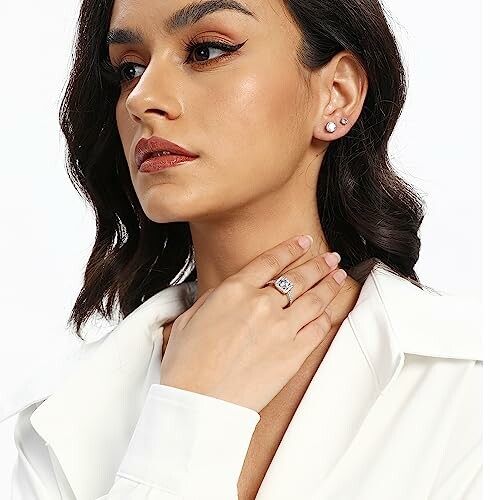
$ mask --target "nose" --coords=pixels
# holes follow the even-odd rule
[[[143,74],[137,77],[137,82],[127,97],[125,103],[126,108],[132,120],[138,123],[143,123],[149,126],[154,121],[160,119],[177,119],[182,113],[182,107],[181,103],[176,95],[175,89],[179,89],[179,79],[174,76],[175,69],[167,68],[167,63],[163,61],[154,62],[152,58]]]

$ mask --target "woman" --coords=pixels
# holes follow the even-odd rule
[[[41,369],[19,391],[3,417],[18,413],[15,438],[19,454],[13,473],[13,498],[140,499],[414,499],[451,500],[480,498],[480,409],[481,357],[475,304],[431,292],[419,282],[414,270],[420,250],[419,230],[423,217],[422,200],[390,168],[386,147],[405,100],[405,77],[398,48],[378,1],[325,0],[207,0],[192,4],[185,0],[83,0],[79,22],[75,59],[61,112],[61,125],[68,144],[68,166],[73,181],[95,210],[97,221],[96,241],[71,318],[78,334],[95,311],[110,318],[116,298],[124,319],[110,334]]]

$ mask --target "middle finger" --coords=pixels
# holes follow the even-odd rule
[[[294,301],[311,288],[333,270],[338,267],[340,260],[340,255],[336,252],[328,252],[315,257],[304,263],[294,268],[287,271],[277,278],[283,277],[289,280],[293,283],[293,287],[290,292]],[[287,295],[280,292],[272,285],[264,286],[264,292],[273,297],[284,309],[288,304],[288,299]]]

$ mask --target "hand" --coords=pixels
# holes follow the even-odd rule
[[[216,288],[206,291],[192,307],[179,316],[173,324],[161,366],[161,384],[167,385],[211,396],[253,409],[259,412],[276,396],[298,370],[306,359],[330,332],[332,310],[327,308],[342,286],[332,277],[339,265],[328,266],[322,254],[284,273],[295,283],[292,290],[293,304],[287,308],[288,298],[273,287],[265,285],[267,281],[279,276],[282,271],[305,254],[296,237],[286,241],[260,255],[238,272],[225,280]]]

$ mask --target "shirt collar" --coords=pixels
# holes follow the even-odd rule
[[[363,283],[358,300],[339,330],[308,388],[288,428],[259,492],[283,487],[284,478],[297,466],[297,476],[304,478],[304,467],[312,484],[324,468],[339,460],[376,399],[396,380],[404,364],[406,353],[482,360],[477,332],[477,309],[472,301],[431,294],[392,273],[383,265],[377,264]],[[162,326],[186,310],[194,301],[197,283],[189,282],[169,287],[155,294],[119,323],[113,331],[97,342],[81,346],[78,364],[63,378],[57,376],[57,367],[52,367],[52,391],[49,383],[42,384],[42,390],[20,391],[19,397],[0,414],[0,421],[34,401],[44,401],[31,415],[31,424],[53,450],[77,498],[98,498],[112,487],[109,483],[123,457],[151,383],[159,383],[162,345]],[[339,389],[330,393],[331,380],[344,380],[350,397]],[[314,445],[317,452],[305,466],[300,451]],[[327,431],[333,434],[327,441],[324,434],[329,418],[334,418],[338,425]],[[100,451],[103,442],[107,442],[105,454]],[[466,307],[456,308],[457,301]],[[96,478],[95,469],[103,472]],[[312,418],[316,429],[310,429]]]

